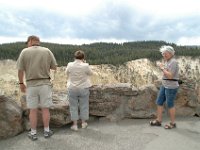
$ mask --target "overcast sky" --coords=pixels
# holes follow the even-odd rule
[[[35,0],[31,1],[23,0],[0,0],[0,43],[17,42],[26,40],[27,36],[32,35],[38,35],[43,42],[49,42],[67,44],[78,44],[98,42],[122,42],[148,40],[162,40],[168,42],[172,42],[178,45],[200,45],[200,0],[51,0]]]

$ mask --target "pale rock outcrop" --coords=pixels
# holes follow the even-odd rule
[[[130,61],[124,64],[118,66],[108,65],[96,65],[92,66],[92,70],[96,73],[92,80],[94,84],[98,84],[121,83],[130,83],[136,87],[140,87],[144,85],[150,84],[154,84],[155,81],[161,79],[162,75],[162,71],[158,68],[156,64],[162,60],[154,62],[151,61],[147,59],[138,59],[136,60]],[[200,64],[200,59],[198,58],[184,57],[177,57],[177,62],[178,60],[180,71],[179,69],[180,78],[187,79],[194,81],[198,84],[200,84],[200,67],[199,62]]]

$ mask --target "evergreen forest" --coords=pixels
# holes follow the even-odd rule
[[[86,53],[86,61],[92,65],[107,64],[119,65],[131,60],[142,58],[147,58],[154,61],[161,59],[162,57],[158,49],[163,45],[169,45],[173,46],[176,52],[176,56],[190,56],[195,58],[200,56],[200,46],[179,46],[173,43],[168,43],[164,41],[134,41],[136,42],[114,43],[106,43],[102,42],[89,44],[75,45],[65,44],[47,43],[41,42],[41,46],[49,48],[54,54],[56,59],[59,66],[66,66],[68,62],[73,61],[73,55],[76,50],[82,50]],[[25,42],[15,42],[17,43],[12,43],[0,44],[0,60],[9,59],[17,60],[18,56],[24,47],[28,46],[23,43]]]

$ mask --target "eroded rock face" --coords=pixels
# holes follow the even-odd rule
[[[94,74],[91,79],[93,85],[109,84],[118,83],[129,83],[133,85],[138,88],[150,84],[154,84],[155,81],[161,79],[162,73],[158,67],[156,66],[156,62],[153,62],[147,59],[137,59],[120,65],[118,66],[114,66],[109,64],[95,65],[91,65],[92,71],[93,69]],[[17,76],[16,62],[11,60],[0,61],[0,68],[1,72],[0,77],[0,87],[5,91],[0,91],[0,93],[11,96],[15,99],[19,99],[21,94],[19,88]],[[183,57],[176,57],[180,67],[179,75],[184,79],[193,81],[200,85],[200,67],[199,62],[200,62],[199,58]],[[53,74],[53,71],[51,76],[55,78],[53,82],[54,86],[54,90],[57,91],[62,92],[66,90],[66,86],[67,82],[65,71],[66,66],[62,66],[57,68],[57,73]]]
[[[98,65],[92,66],[93,69],[96,73],[95,79],[97,79],[93,82],[96,84],[101,84],[101,83],[105,84],[112,83],[130,83],[139,88],[140,87],[144,85],[153,84],[157,80],[161,79],[162,75],[162,73],[158,67],[156,65],[157,62],[153,62],[147,59],[138,59],[136,60],[130,61],[122,65],[116,66],[118,67],[111,65]],[[195,59],[190,57],[178,57],[177,60],[179,64],[179,71],[180,77],[186,79],[194,81],[199,83],[200,85],[200,67],[199,62],[200,62],[199,58]]]
[[[1,139],[14,136],[18,134],[23,131],[22,116],[22,110],[19,105],[14,100],[9,97],[4,96],[6,95],[0,95],[0,139]]]

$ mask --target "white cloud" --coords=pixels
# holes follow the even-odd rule
[[[23,39],[30,34],[36,34],[46,41],[70,44],[76,44],[96,42],[100,41],[115,42],[142,40],[163,40],[167,42],[172,42],[183,45],[188,44],[196,44],[200,45],[199,39],[200,35],[200,30],[199,26],[200,22],[200,0],[170,0],[166,1],[162,0],[58,0],[54,1],[44,0],[36,0],[32,1],[22,0],[15,1],[11,0],[0,0],[0,31],[1,35],[0,39],[0,43],[25,40]]]
[[[100,0],[57,0],[53,1],[45,0],[33,0],[35,1],[19,0],[15,1],[11,0],[0,0],[0,5],[6,5],[4,6],[10,7],[14,9],[24,9],[22,10],[38,9],[47,10],[53,12],[59,13],[65,15],[83,15],[88,14],[94,11],[95,11],[96,7],[98,7],[102,1]]]
[[[23,35],[23,37],[19,37],[18,35],[18,37],[6,36],[0,36],[0,43],[6,43],[19,42],[23,42],[24,41],[25,42],[26,38],[25,40]]]
[[[133,8],[135,8],[138,12],[150,14],[157,16],[169,16],[174,17],[174,15],[176,16],[180,16],[196,14],[200,13],[200,9],[199,8],[200,4],[200,0],[164,0],[166,1],[162,0],[58,0],[54,1],[44,0],[33,0],[35,1],[19,0],[15,1],[11,0],[0,0],[0,5],[3,5],[15,8],[16,9],[31,9],[36,8],[48,10],[53,12],[57,12],[70,15],[80,15],[87,14],[95,12],[96,9],[107,4],[119,6],[117,5],[122,4],[126,4]]]
[[[180,39],[178,39],[177,44],[180,45],[200,45],[200,36],[196,37],[180,37]]]
[[[95,39],[91,40],[92,39],[85,39],[75,38],[73,39],[69,37],[65,37],[67,38],[51,38],[41,39],[43,43],[44,42],[49,42],[63,44],[76,44],[74,45],[88,44],[98,42],[100,41],[103,42],[120,43],[127,42],[127,40],[123,39],[122,40],[114,39],[97,39],[99,40]]]
[[[154,15],[160,17],[169,17],[173,18],[174,17],[178,17],[188,15],[195,15],[200,13],[200,8],[199,10],[200,2],[199,0],[160,0],[125,0],[126,3],[126,1],[129,3],[140,12],[142,13],[146,13]]]

